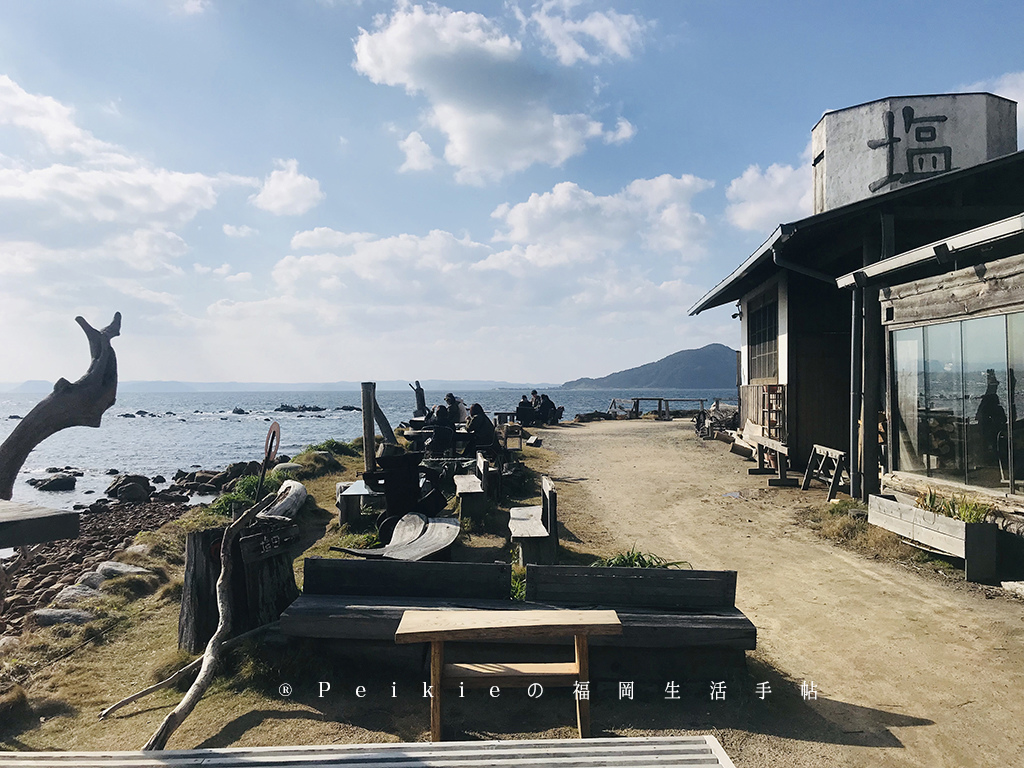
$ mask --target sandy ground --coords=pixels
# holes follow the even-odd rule
[[[761,675],[776,682],[759,715],[736,718],[723,707],[721,723],[709,704],[706,723],[720,737],[738,766],[939,766],[1024,765],[1021,751],[1024,723],[1024,603],[993,590],[971,589],[891,563],[874,560],[840,549],[797,522],[796,510],[824,500],[823,486],[808,490],[767,488],[764,477],[746,475],[750,464],[729,453],[727,444],[696,439],[690,422],[618,421],[537,430],[554,456],[549,470],[559,489],[559,516],[570,542],[575,537],[591,550],[609,553],[635,547],[674,560],[687,560],[697,569],[729,569],[738,571],[737,604],[758,628],[758,650],[750,655],[752,682]],[[815,682],[819,698],[803,702],[798,694],[801,682]]]

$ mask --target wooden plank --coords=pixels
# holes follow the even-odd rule
[[[276,530],[246,536],[239,539],[239,546],[243,562],[250,564],[265,560],[278,555],[286,554],[290,546],[297,542],[300,536],[300,528],[296,525],[289,525]]]
[[[503,687],[527,687],[534,682],[539,682],[547,686],[557,687],[572,686],[580,678],[578,666],[575,662],[532,662],[528,663],[458,663],[446,664],[444,670],[444,686],[449,687],[457,687],[461,682],[468,688],[496,685]]]
[[[432,694],[430,708],[430,719],[431,741],[440,742],[442,738],[442,727],[441,714],[443,683],[444,653],[444,645],[443,641],[438,640],[431,642],[431,678]]]
[[[528,565],[526,580],[526,601],[567,605],[596,605],[632,608],[639,607],[675,610],[693,610],[711,607],[733,607],[735,603],[736,571],[701,571],[612,567],[603,568],[571,566]]]
[[[575,660],[579,675],[580,682],[589,682],[589,660],[588,639],[586,635],[578,634],[574,637]],[[580,739],[590,738],[591,733],[590,700],[577,694],[576,699],[577,723]]]
[[[0,548],[11,548],[67,539],[77,538],[79,534],[79,512],[64,510],[57,510],[19,502],[0,500]]]
[[[408,610],[404,615],[395,636],[396,643],[409,643],[439,640],[515,640],[526,637],[565,637],[581,633],[608,635],[622,633],[621,624],[614,610],[515,610],[487,611],[467,610],[433,611]]]
[[[480,478],[475,475],[466,474],[464,475],[455,475],[453,479],[455,483],[457,495],[462,496],[472,494],[482,494],[485,492]]]
[[[945,553],[961,558],[965,557],[965,523],[878,496],[872,495],[869,499],[868,522]]]
[[[426,527],[421,535],[413,541],[390,548],[384,557],[391,560],[420,561],[445,550],[456,541],[461,531],[459,520],[455,518],[430,518],[427,523]]]
[[[338,551],[342,551],[362,557],[378,558],[387,556],[390,552],[414,541],[421,536],[427,527],[428,521],[425,515],[418,513],[410,513],[403,516],[396,525],[390,542],[386,546],[375,548],[331,548]]]
[[[191,767],[220,768],[253,768],[330,765],[339,768],[410,768],[414,766],[441,768],[546,768],[551,765],[566,768],[630,768],[654,765],[675,768],[686,766],[710,766],[735,767],[713,735],[627,738],[512,740],[461,742],[376,743],[315,746],[255,747],[164,751],[158,754],[143,752],[29,752],[9,753],[2,756],[3,765],[13,768],[85,768],[115,766],[127,768]]]
[[[509,510],[509,528],[512,539],[538,537],[542,538],[547,536],[548,532],[542,521],[543,508],[539,505],[528,507],[514,507]]]
[[[430,597],[446,599],[463,598],[508,599],[511,581],[511,563],[404,562],[388,560],[374,561],[342,559],[307,558],[304,563],[304,593],[308,595],[345,595],[365,597],[381,596]]]

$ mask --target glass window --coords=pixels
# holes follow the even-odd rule
[[[963,389],[960,326],[958,322],[924,327],[924,403],[923,414],[924,451],[929,475],[965,483],[963,420]]]
[[[777,290],[773,288],[751,300],[747,303],[748,326],[749,379],[751,383],[776,383],[778,372],[778,305]]]
[[[1024,392],[1017,382],[1017,372],[1024,372],[1024,313],[1018,313],[1007,316],[1008,355],[1009,365],[1007,376],[1007,397],[1009,408],[1009,419],[1011,427],[1011,442],[1013,458],[1013,480],[1015,493],[1024,493]]]
[[[921,434],[919,414],[923,405],[923,333],[921,327],[893,332],[892,337],[893,371],[893,407],[894,449],[898,468],[904,471],[921,473],[926,470],[921,448]]]
[[[1008,398],[1006,319],[1004,315],[969,320],[962,322],[967,484],[998,489],[1009,484],[1009,436],[1007,410]]]

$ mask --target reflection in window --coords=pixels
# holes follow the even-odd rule
[[[897,467],[908,472],[925,472],[925,467],[922,455],[919,424],[919,410],[923,402],[923,336],[921,327],[893,332],[892,336],[894,381],[893,386],[893,421]]]
[[[924,407],[921,416],[928,475],[964,482],[963,400],[960,323],[948,323],[924,327]]]
[[[1009,410],[1008,416],[1011,427],[1011,440],[1013,459],[1013,467],[1014,493],[1024,493],[1024,393],[1018,383],[1017,376],[1024,371],[1024,312],[1007,316],[1008,354],[1009,366],[1007,374],[1007,387]]]
[[[967,455],[967,484],[998,489],[1009,482],[1009,442],[1007,412],[1006,320],[1003,315],[963,321],[962,325],[963,343],[964,385]]]
[[[749,376],[751,382],[764,381],[776,382],[778,373],[778,306],[777,289],[773,288],[749,301],[747,305],[748,319]]]

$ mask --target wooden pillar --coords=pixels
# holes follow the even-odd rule
[[[361,400],[363,429],[364,473],[371,473],[376,470],[375,457],[375,435],[374,431],[375,401],[375,382],[361,382]]]
[[[881,322],[881,312],[878,288],[866,287],[863,292],[863,324],[862,341],[863,349],[862,400],[860,454],[861,482],[860,497],[865,503],[871,494],[879,494],[881,482],[879,469],[880,449],[878,441],[878,413],[882,407],[882,392],[887,383],[882,380],[886,370],[884,358],[884,333]],[[892,214],[883,214],[880,218],[880,228],[874,233],[868,233],[864,240],[863,261],[865,266],[895,254],[894,221]]]
[[[578,682],[583,683],[589,683],[588,639],[586,635],[575,635],[575,655],[578,672]],[[581,738],[589,738],[591,734],[590,703],[589,698],[584,698],[578,694],[576,700],[578,730]],[[587,692],[589,697],[589,684]]]
[[[859,286],[854,288],[851,306],[851,340],[850,399],[849,453],[850,495],[854,498],[860,498],[862,477],[860,461],[860,430],[862,373],[863,289]]]
[[[442,741],[441,724],[441,714],[443,682],[444,652],[444,642],[435,640],[431,642],[431,688],[430,717],[431,741],[438,742]]]

